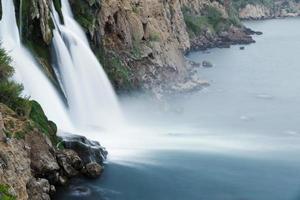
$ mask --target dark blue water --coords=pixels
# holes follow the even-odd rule
[[[108,147],[110,154],[103,176],[96,180],[76,179],[71,182],[69,187],[60,188],[55,199],[64,200],[76,199],[123,200],[300,200],[300,46],[300,18],[261,21],[257,22],[248,22],[247,25],[257,30],[263,31],[264,35],[256,37],[257,44],[248,45],[242,52],[237,45],[229,49],[214,49],[207,52],[196,52],[189,55],[190,59],[200,61],[207,60],[213,62],[214,68],[199,68],[199,75],[211,82],[211,86],[192,95],[187,95],[175,98],[167,105],[157,105],[150,100],[136,97],[126,98],[123,102],[128,118],[135,122],[141,127],[148,127],[146,132],[141,131],[137,134],[117,134],[106,144],[104,139],[103,144]]]

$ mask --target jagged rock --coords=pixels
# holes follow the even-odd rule
[[[239,15],[241,19],[263,19],[273,17],[271,9],[263,5],[259,5],[247,4],[246,6],[239,11]]]
[[[31,178],[28,183],[27,186],[28,195],[30,198],[30,200],[50,200],[50,196],[49,195],[51,187],[48,181],[49,180],[43,179],[39,179],[41,178],[35,179],[36,178]]]
[[[54,155],[54,150],[49,139],[44,135],[43,134],[36,131],[33,132],[29,134],[26,134],[25,139],[25,141],[30,148],[30,152],[31,168],[32,168],[35,175],[40,177],[44,177],[48,179],[51,183],[55,183],[56,180],[53,178],[56,177],[57,172],[60,168],[58,164]]]
[[[52,35],[51,24],[52,20],[50,16],[50,9],[52,1],[53,0],[34,0],[36,1],[31,1],[32,5],[31,8],[32,10],[31,15],[31,19],[33,19],[37,18],[39,20],[40,28],[44,42],[48,44],[50,44],[52,40]]]
[[[92,163],[88,163],[85,167],[85,172],[83,173],[87,174],[85,175],[91,178],[96,178],[100,176],[103,170],[103,167],[97,163],[95,162],[90,162]]]
[[[84,165],[88,164],[92,161],[94,161],[101,165],[102,165],[107,156],[107,152],[104,147],[102,147],[99,143],[99,142],[89,140],[83,136],[68,134],[62,138],[62,143],[66,149],[71,149],[75,151],[81,159]]]
[[[82,161],[76,152],[72,150],[66,149],[65,150],[59,151],[56,154],[57,161],[64,171],[64,172],[68,177],[72,177],[78,175],[79,171],[83,168],[83,164]]]
[[[281,17],[292,17],[299,16],[300,14],[300,2],[296,1],[277,0],[274,4],[265,5],[260,3],[254,4],[248,4],[245,6],[241,8],[239,8],[239,17],[242,19],[253,19],[255,20],[272,18]]]

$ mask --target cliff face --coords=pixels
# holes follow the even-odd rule
[[[103,161],[108,153],[96,142],[89,142],[85,137],[69,135],[67,141],[60,141],[59,144],[56,135],[56,129],[52,122],[48,121],[40,107],[36,102],[32,102],[32,105],[29,117],[25,116],[20,116],[4,104],[0,103],[0,199],[6,199],[31,200],[50,200],[50,196],[55,193],[55,185],[65,185],[68,179],[81,174],[94,178],[100,175],[103,169]],[[56,147],[56,144],[64,147],[63,150]]]
[[[90,45],[99,59],[116,89],[122,91],[136,89],[150,90],[155,92],[179,90],[185,84],[185,90],[191,90],[201,87],[203,82],[196,77],[191,78],[191,70],[184,57],[184,53],[192,49],[201,49],[227,46],[233,43],[250,43],[254,41],[246,34],[238,20],[232,12],[228,13],[231,9],[225,8],[221,1],[215,0],[122,0],[69,0],[75,17],[85,30],[90,40]],[[23,41],[34,53],[37,59],[53,82],[58,85],[57,79],[52,66],[51,53],[51,45],[53,23],[51,16],[52,3],[62,19],[60,0],[46,0],[41,1],[23,1],[21,13],[17,5],[17,15],[22,14],[22,22],[18,25],[22,28]]]
[[[221,23],[225,21],[229,27],[223,29],[228,29],[232,23],[229,15],[222,4],[218,1],[202,0],[174,0],[170,1],[152,0],[111,0],[93,1],[81,0],[79,1],[71,0],[72,8],[76,19],[85,29],[88,34],[93,48],[112,81],[117,89],[125,89],[140,88],[148,90],[163,91],[182,85],[186,84],[186,80],[191,80],[190,75],[190,68],[188,67],[184,58],[184,53],[191,49],[197,47],[204,48],[213,47],[217,40],[218,35],[211,23],[214,20]],[[197,32],[192,35],[190,29],[194,27],[194,24],[187,24],[187,16],[195,18]],[[203,82],[195,79],[188,85],[192,86],[186,90],[191,90],[195,87],[198,88]],[[208,9],[213,10],[213,14],[217,14],[218,18],[210,20],[207,16],[211,14]],[[202,24],[202,17],[206,23]]]
[[[280,17],[290,17],[299,16],[300,14],[300,3],[299,1],[291,0],[276,0],[269,4],[265,4],[260,2],[258,3],[247,3],[238,9],[239,11],[239,17],[242,19],[264,19]]]
[[[99,33],[106,50],[111,50],[122,56],[122,60],[138,83],[143,83],[143,87],[150,88],[165,83],[169,80],[179,81],[186,76],[187,72],[182,52],[187,50],[190,46],[190,43],[183,18],[180,2],[178,0],[172,1],[164,1],[154,0],[149,3],[149,0],[135,1],[130,0],[126,1],[114,1],[108,0],[102,2],[102,6],[98,16],[100,27]],[[123,59],[128,57],[128,62]]]

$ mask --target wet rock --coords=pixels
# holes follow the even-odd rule
[[[94,161],[99,164],[102,165],[108,154],[105,148],[101,146],[99,142],[93,141],[88,140],[86,137],[77,135],[67,134],[62,139],[62,143],[66,149],[70,149],[76,152],[82,161],[84,165],[88,164],[92,161]]]
[[[208,68],[213,67],[213,64],[211,62],[207,61],[203,61],[202,64],[203,67]]]
[[[100,176],[103,170],[103,167],[97,163],[95,162],[90,162],[92,163],[88,163],[85,167],[85,172],[86,176],[90,177],[91,178],[96,178]]]
[[[54,185],[51,185],[50,188],[50,192],[49,193],[50,195],[54,195],[56,193],[56,189]]]
[[[58,181],[59,184],[62,185],[66,185],[68,181],[68,179],[67,178],[63,176],[59,176]]]
[[[57,161],[58,163],[61,167],[66,175],[66,176],[71,177],[78,175],[79,171],[83,166],[82,162],[77,153],[72,150],[61,150],[63,151],[58,151],[56,154]]]
[[[187,64],[193,68],[199,68],[201,65],[202,64],[195,61],[189,60],[187,60]]]
[[[50,194],[49,196],[50,190],[51,188],[49,183],[48,180],[44,179],[39,179],[41,178],[35,179],[36,178],[31,178],[27,184],[27,189],[28,195],[30,198],[30,200],[50,200]]]

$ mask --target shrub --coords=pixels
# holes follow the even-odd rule
[[[11,60],[11,58],[9,57],[4,49],[0,48],[0,80],[6,79],[12,76],[14,72],[13,68],[10,66]]]
[[[57,128],[55,124],[51,121],[49,121],[44,112],[41,106],[35,101],[30,101],[30,106],[31,106],[30,110],[29,117],[34,123],[34,125],[38,128],[51,140],[52,144],[56,145],[59,141],[58,137],[56,136]]]
[[[223,19],[222,14],[217,8],[210,6],[208,6],[206,10],[207,10],[207,17],[209,21],[210,24],[214,27],[216,27]]]
[[[16,200],[16,197],[12,195],[9,193],[9,189],[10,187],[8,185],[0,184],[0,199],[3,200]]]
[[[28,99],[19,97],[21,95],[23,88],[23,86],[14,82],[10,79],[14,72],[14,70],[10,64],[11,63],[11,59],[7,54],[7,53],[4,49],[0,48],[0,102],[5,104],[15,111],[17,114],[22,115],[26,115],[28,108],[29,103]]]
[[[159,33],[155,32],[154,32],[150,34],[149,39],[151,41],[160,41],[160,37]]]

